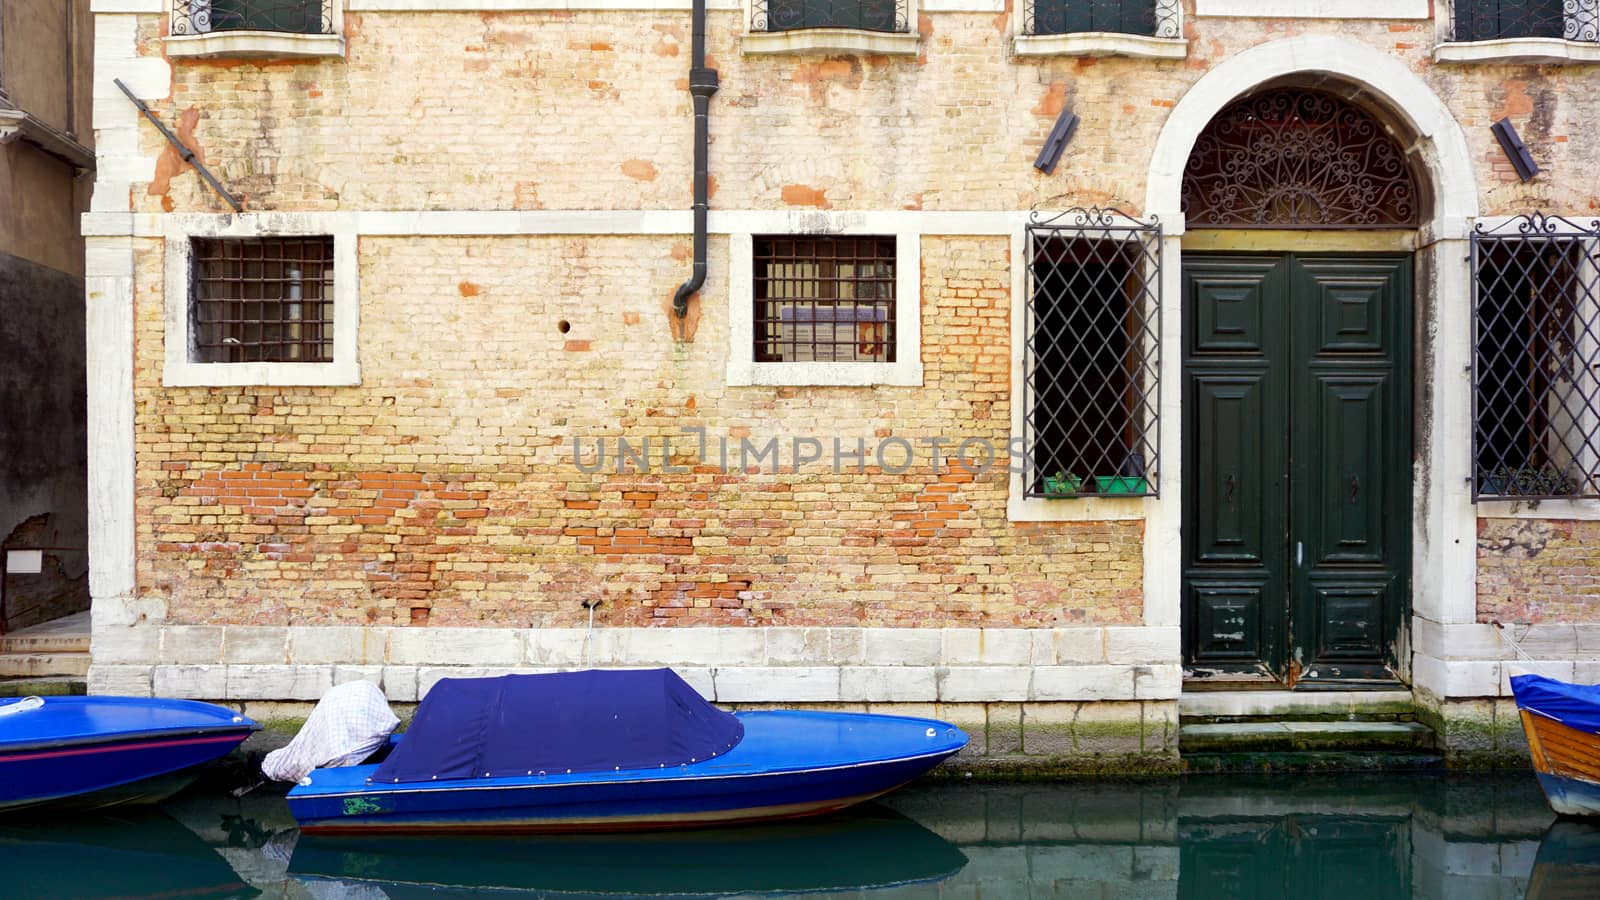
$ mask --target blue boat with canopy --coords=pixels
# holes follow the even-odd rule
[[[1533,764],[1542,787],[1553,810],[1561,815],[1600,817],[1600,685],[1571,684],[1536,674],[1523,674],[1509,678],[1519,709]]]
[[[926,772],[967,745],[967,735],[952,724],[926,719],[877,715],[796,711],[722,712],[669,669],[596,671],[441,680],[425,697],[409,729],[380,763],[315,769],[288,794],[289,809],[305,833],[412,832],[554,832],[662,829],[797,817],[832,811],[879,796]]]

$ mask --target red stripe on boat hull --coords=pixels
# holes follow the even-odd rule
[[[84,755],[210,744],[229,742],[236,744],[248,737],[249,731],[175,740],[126,740],[116,743],[69,747],[56,750],[14,754],[0,753],[0,763],[26,761]]]

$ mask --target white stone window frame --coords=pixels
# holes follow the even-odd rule
[[[164,235],[165,333],[163,383],[164,387],[215,386],[350,386],[361,384],[358,350],[359,306],[358,235],[353,223],[344,217],[309,219],[292,214],[205,215],[172,216]],[[193,240],[207,238],[316,237],[332,235],[334,243],[334,341],[332,362],[202,362],[193,360],[194,339],[191,316]]]
[[[166,54],[170,57],[310,58],[334,57],[343,58],[346,50],[343,21],[345,0],[322,0],[330,6],[331,34],[306,34],[270,31],[238,30],[192,34],[169,34],[165,39]],[[177,0],[168,0],[170,22],[176,20],[178,13]]]
[[[1176,35],[1169,37],[1148,36],[1114,32],[1085,32],[1061,34],[1029,34],[1024,31],[1028,17],[1026,6],[1036,0],[1017,0],[1016,12],[1011,16],[1012,52],[1017,57],[1097,57],[1112,56],[1164,60],[1181,60],[1188,56],[1188,41],[1183,37],[1185,12],[1181,0],[1157,0],[1175,5]]]
[[[1437,0],[1436,25],[1437,40],[1433,54],[1434,62],[1477,63],[1505,63],[1567,65],[1587,65],[1600,64],[1600,42],[1530,37],[1468,42],[1458,42],[1453,39],[1456,0]],[[1578,0],[1584,3],[1594,4],[1594,9],[1585,11],[1600,14],[1600,0]]]
[[[729,234],[729,353],[725,376],[729,386],[922,386],[924,377],[921,342],[921,231],[910,220],[889,228],[880,227],[883,223],[844,213],[819,212],[789,215],[787,228],[768,230],[741,230]],[[883,236],[895,238],[895,362],[757,362],[754,358],[755,279],[754,274],[754,240],[755,234],[807,236]]]
[[[888,32],[848,28],[815,28],[778,31],[755,31],[755,0],[741,0],[746,31],[739,35],[741,53],[749,54],[849,53],[858,54],[913,56],[919,53],[920,37],[918,30],[919,0],[906,0],[906,31]]]

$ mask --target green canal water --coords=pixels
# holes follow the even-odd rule
[[[281,794],[260,790],[239,799],[203,788],[175,798],[156,812],[88,820],[0,820],[0,895],[8,898],[271,897],[366,900],[421,897],[706,897],[1197,898],[1600,898],[1600,826],[1554,820],[1530,773],[1487,777],[1415,773],[1352,775],[1203,776],[1179,780],[1045,784],[924,783],[850,812],[819,820],[727,830],[607,837],[320,839],[297,834]]]

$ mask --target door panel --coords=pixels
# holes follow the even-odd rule
[[[1287,618],[1273,604],[1281,605],[1287,560],[1281,536],[1287,526],[1287,509],[1278,499],[1288,475],[1285,443],[1264,426],[1284,404],[1285,382],[1273,368],[1282,364],[1287,341],[1279,298],[1288,288],[1287,263],[1279,257],[1207,257],[1185,265],[1185,440],[1184,488],[1184,653],[1193,673],[1222,678],[1280,678],[1286,673]]]
[[[1409,303],[1412,261],[1408,258],[1315,258],[1296,258],[1291,267],[1290,305],[1309,314],[1291,321],[1291,440],[1290,539],[1306,548],[1290,579],[1290,639],[1298,680],[1328,685],[1397,681],[1397,638],[1409,569],[1410,471]]]
[[[1190,477],[1196,479],[1197,515],[1195,562],[1250,566],[1267,565],[1264,538],[1270,525],[1281,525],[1281,521],[1268,522],[1268,508],[1261,495],[1263,483],[1252,474],[1260,472],[1265,462],[1265,438],[1259,425],[1264,419],[1264,373],[1200,375],[1193,377],[1192,394],[1197,405],[1196,466]]]
[[[1409,597],[1410,445],[1410,257],[1190,256],[1184,266],[1184,650],[1188,676],[1213,679],[1272,677],[1305,686],[1395,681],[1397,632]]]

